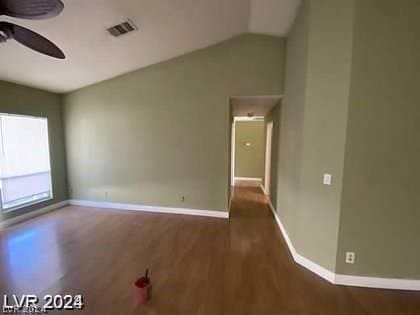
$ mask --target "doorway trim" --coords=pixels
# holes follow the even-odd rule
[[[230,157],[231,161],[231,186],[235,186],[236,182],[239,181],[253,181],[257,180],[259,182],[257,186],[260,187],[262,184],[262,179],[260,178],[245,178],[235,177],[235,165],[236,155],[235,157],[236,151],[235,153],[236,145],[236,122],[247,121],[249,122],[264,121],[264,116],[255,116],[251,117],[243,116],[235,116],[234,115],[233,120],[231,127],[231,153]]]
[[[265,168],[264,183],[263,190],[265,194],[266,195],[270,195],[271,187],[271,173],[272,151],[272,140],[273,126],[273,122],[271,121],[267,123],[266,130],[266,141],[265,162]]]
[[[236,138],[235,128],[236,126],[236,120],[234,119],[231,126],[232,130],[231,135],[232,135],[231,142],[231,180],[231,186],[234,186],[235,184],[235,156]]]

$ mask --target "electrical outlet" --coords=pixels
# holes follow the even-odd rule
[[[353,252],[346,252],[346,257],[345,262],[348,264],[354,264],[355,262],[355,253]]]
[[[326,185],[331,185],[332,183],[332,175],[328,174],[324,174],[323,177],[323,184]]]

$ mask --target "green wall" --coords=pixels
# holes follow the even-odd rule
[[[381,0],[357,1],[355,7],[353,63],[344,173],[343,193],[340,226],[339,248],[337,258],[337,273],[384,277],[420,279],[420,252],[419,248],[420,232],[420,198],[419,189],[420,167],[420,110],[419,106],[420,94],[420,2],[412,0],[403,1]],[[345,251],[356,251],[356,263],[352,265],[344,264]]]
[[[295,245],[298,252],[330,270],[335,270],[338,235],[345,145],[346,128],[351,69],[353,18],[353,0],[312,0],[309,5],[310,14],[309,21],[308,54],[304,113],[303,117],[302,158],[299,193],[298,210],[296,218],[296,231],[297,237]],[[323,185],[322,178],[325,172],[333,175],[333,185],[329,186]]]
[[[230,124],[229,96],[282,94],[285,41],[277,37],[247,34],[208,48],[166,62],[148,67],[77,91],[68,95],[64,99],[70,194],[73,199],[95,200],[226,211],[228,204],[228,196]],[[185,195],[185,202],[180,200]]]
[[[301,8],[293,27],[290,32],[287,41],[285,76],[285,94],[282,102],[281,109],[274,110],[273,114],[271,118],[274,122],[273,126],[277,133],[273,132],[273,160],[277,162],[275,166],[272,166],[272,178],[277,178],[276,185],[272,186],[277,188],[276,191],[271,193],[272,202],[276,209],[291,239],[295,244],[296,240],[296,218],[299,189],[299,183],[302,159],[301,155],[303,134],[303,116],[305,101],[306,71],[307,55],[308,45],[307,41],[308,35],[308,19],[309,13],[308,6],[305,2]]]
[[[235,123],[235,176],[239,177],[264,178],[265,166],[265,130],[264,121],[251,121],[247,122],[243,121],[239,121]],[[251,146],[245,146],[246,141],[247,142],[251,143]]]
[[[319,0],[315,1],[304,1],[297,19],[288,39],[287,48],[285,97],[274,121],[280,122],[280,129],[276,135],[278,164],[276,168],[277,181],[276,208],[297,251],[302,255],[330,270],[335,270],[340,210],[342,173],[344,160],[344,150],[351,64],[352,30],[352,1]],[[322,185],[322,177],[325,172],[333,175],[333,186]]]
[[[420,28],[420,3],[416,1],[347,0],[338,2],[331,0],[306,0],[303,4],[287,42],[285,96],[281,105],[273,110],[266,119],[277,124],[274,135],[276,148],[273,157],[277,162],[272,171],[277,188],[271,197],[294,245],[299,253],[320,265],[339,274],[375,277],[416,279],[420,277],[420,254],[418,247],[420,213],[418,187],[420,151],[419,129],[420,111],[418,107],[420,74],[419,42]],[[345,264],[345,254],[348,250],[356,253],[356,264]],[[333,174],[333,186],[322,185],[322,173]]]
[[[278,177],[278,169],[279,155],[280,145],[279,141],[280,133],[281,109],[281,101],[274,106],[270,112],[266,115],[264,120],[265,124],[264,127],[264,131],[265,135],[264,142],[266,142],[266,137],[268,125],[269,123],[273,123],[272,136],[271,163],[270,175],[270,191],[264,191],[269,194],[267,195],[273,205],[277,205]],[[265,175],[264,180],[265,182]]]
[[[67,198],[66,168],[63,123],[62,114],[61,100],[59,95],[7,82],[0,81],[0,93],[1,97],[0,106],[0,113],[6,113],[24,115],[28,115],[48,118],[50,149],[50,158],[53,189],[53,199],[39,204],[14,211],[4,215],[4,219],[23,214],[29,211],[68,199]]]

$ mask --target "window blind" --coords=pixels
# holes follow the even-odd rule
[[[41,200],[52,197],[51,173],[50,166],[48,135],[48,126],[47,119],[34,117],[7,115],[2,114],[0,117],[0,138],[1,142],[0,155],[0,180],[2,209],[5,210],[21,206]]]

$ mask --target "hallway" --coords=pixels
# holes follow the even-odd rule
[[[273,314],[302,315],[401,315],[416,314],[420,308],[420,293],[352,288],[334,286],[294,263],[262,193],[258,188],[236,187],[234,191],[230,220],[201,217],[99,209],[72,206],[12,227],[0,232],[0,294],[36,294],[41,297],[46,294],[83,294],[85,303],[84,311],[72,311],[68,314],[106,314],[125,315],[131,314],[168,315],[269,315]],[[146,267],[150,267],[153,284],[153,299],[145,307],[134,304],[132,283]],[[47,314],[62,314],[62,312],[50,312]]]

